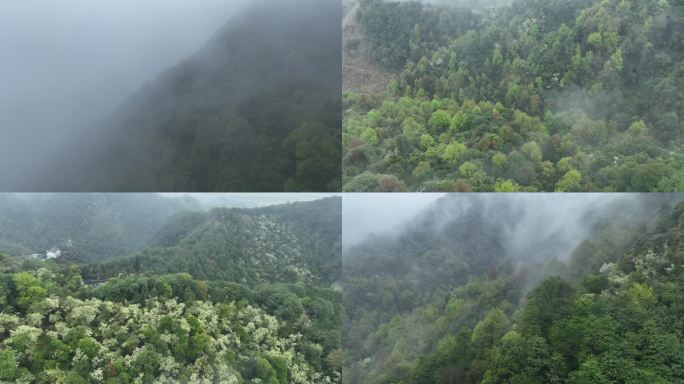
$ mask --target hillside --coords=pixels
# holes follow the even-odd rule
[[[339,280],[341,243],[341,198],[337,197],[317,201],[297,203],[264,208],[244,209],[215,208],[207,212],[189,212],[174,216],[153,237],[148,246],[126,257],[107,262],[83,266],[83,274],[92,278],[114,277],[121,273],[149,273],[160,274],[186,272],[199,279],[233,281],[251,286],[265,282],[294,282],[299,281],[332,283]]]
[[[332,198],[253,209],[216,208],[209,211],[186,211],[173,214],[128,256],[113,258],[87,258],[88,264],[65,256],[45,261],[0,253],[0,382],[70,383],[191,382],[250,384],[339,383],[341,375],[341,293],[334,284],[340,276],[341,198]],[[99,208],[122,217],[117,223],[122,240],[141,235],[134,232],[137,215],[154,213],[159,204],[141,212],[115,208],[135,206],[140,203],[167,200],[159,196],[142,199],[137,195],[119,194],[114,197],[94,194],[80,199],[51,197],[43,203],[54,211],[74,213],[60,216],[60,224],[68,227],[90,222],[78,214],[99,214]],[[80,238],[89,243],[112,241],[111,233],[87,232]],[[96,209],[79,210],[83,202],[100,202]],[[45,225],[37,215],[27,225]],[[36,201],[31,196],[19,195],[16,200]],[[32,234],[40,239],[40,232],[27,231],[26,236]],[[19,213],[28,210],[27,206],[15,207]],[[20,232],[25,222],[15,223]]]
[[[190,198],[165,198],[155,194],[0,194],[0,252],[16,256],[43,253],[53,247],[58,247],[63,251],[65,259],[71,262],[85,262],[125,255],[146,245],[155,234],[173,214],[188,210],[200,209],[200,203]]]
[[[298,0],[293,3],[262,0],[253,2],[232,19],[192,57],[170,68],[148,83],[100,126],[85,132],[73,146],[85,156],[73,157],[66,155],[63,160],[69,173],[45,180],[50,189],[64,184],[66,190],[127,191],[228,191],[339,190],[340,78],[340,6],[333,1]]]
[[[684,22],[672,2],[582,1],[514,1],[509,5],[471,9],[459,4],[362,0],[357,15],[367,44],[367,58],[394,75],[385,92],[373,96],[353,91],[345,96],[343,139],[343,190],[352,191],[679,191],[683,188],[681,102]]]
[[[357,17],[360,7],[358,0],[343,0],[343,7],[342,30],[342,68],[343,72],[342,83],[342,92],[375,93],[383,91],[388,84],[390,76],[381,68],[366,58],[366,51],[368,47],[362,28]]]
[[[675,331],[680,324],[681,308],[672,301],[679,285],[682,195],[656,195],[604,196],[589,203],[578,196],[552,197],[543,200],[503,194],[486,196],[452,195],[440,200],[408,224],[389,235],[376,235],[344,253],[344,319],[345,383],[433,383],[572,382],[676,382],[684,377],[681,367],[681,336]],[[638,344],[650,339],[649,343],[668,343],[670,350]]]

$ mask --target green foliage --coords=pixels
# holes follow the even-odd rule
[[[679,270],[684,242],[684,206],[679,195],[660,198],[651,206],[646,197],[639,201],[646,205],[633,208],[634,200],[605,208],[606,212],[583,221],[589,234],[564,262],[547,256],[558,238],[545,239],[535,234],[530,237],[543,245],[512,245],[504,240],[511,236],[505,223],[520,227],[520,211],[510,211],[510,199],[492,199],[488,206],[469,196],[463,199],[445,198],[395,238],[372,238],[350,250],[345,263],[345,378],[350,383],[473,383],[676,383],[684,381],[684,341],[681,331],[684,308],[681,304],[684,271]],[[448,221],[452,208],[460,214]],[[498,213],[494,219],[488,212]]]
[[[19,364],[17,360],[17,355],[15,351],[11,349],[2,349],[0,352],[0,379],[5,380],[12,380],[18,378],[19,368]]]
[[[31,272],[21,272],[14,276],[15,287],[19,295],[17,299],[17,303],[20,308],[26,310],[34,304],[36,304],[46,296],[47,292],[40,284],[37,278]]]
[[[601,191],[620,192],[681,191],[684,133],[680,111],[684,110],[680,62],[684,61],[684,50],[679,43],[684,37],[678,21],[669,16],[673,11],[671,4],[629,3],[621,0],[564,2],[519,0],[479,13],[456,5],[376,0],[362,0],[357,14],[369,45],[368,56],[394,73],[396,82],[385,93],[375,96],[346,94],[343,127],[343,191],[368,191],[356,178],[366,172],[396,176],[411,191],[455,190],[496,191],[500,179],[514,181],[523,191]],[[455,170],[469,160],[483,165],[477,179],[464,178]],[[465,146],[458,159],[444,153],[448,145],[458,142]],[[418,164],[429,163],[432,172],[414,172]],[[363,144],[363,156],[350,156],[361,148],[349,143]],[[375,137],[361,134],[369,127],[379,134]]]
[[[341,379],[341,293],[330,285],[340,276],[341,198],[252,209],[219,209],[173,216],[152,238],[153,246],[128,256],[85,265],[72,264],[62,260],[42,261],[0,254],[0,382],[68,383],[193,382],[259,383],[285,384],[296,383],[338,383]]]
[[[147,272],[162,274],[185,272],[198,279],[230,281],[254,286],[261,282],[283,282],[310,281],[322,278],[329,282],[335,281],[340,272],[340,250],[336,243],[340,240],[341,199],[337,197],[302,203],[297,203],[260,209],[234,209],[218,208],[202,213],[193,213],[191,221],[177,216],[164,225],[153,239],[157,243],[125,257],[103,263],[85,265],[80,268],[86,277],[93,279],[117,276],[121,273],[137,274]]]
[[[520,383],[539,384],[560,382],[559,372],[563,369],[560,363],[560,356],[554,355],[550,352],[544,339],[537,337],[526,338],[512,330],[502,338],[500,344],[492,353],[491,362],[492,368],[488,369],[481,383],[489,384],[506,382],[511,383]]]
[[[581,191],[580,183],[582,179],[581,173],[577,170],[571,169],[560,179],[556,185],[556,192],[577,192]]]
[[[41,380],[42,375],[68,375],[70,382],[87,382],[108,380],[112,382],[127,381],[132,377],[140,377],[143,382],[164,381],[184,381],[187,377],[215,382],[238,382],[244,378],[259,378],[269,383],[308,382],[327,379],[298,351],[298,344],[303,342],[302,336],[298,334],[280,336],[282,330],[276,318],[253,306],[231,303],[214,304],[201,301],[183,303],[173,299],[169,300],[149,299],[143,306],[91,299],[82,301],[69,296],[59,298],[52,296],[39,303],[47,311],[27,314],[18,324],[9,328],[8,349],[0,349],[0,374],[3,379],[14,379],[23,370],[23,377]],[[238,351],[233,361],[221,359],[221,355]],[[39,328],[32,324],[32,317],[44,317]],[[78,325],[83,331],[77,336],[68,329]],[[255,364],[252,369],[248,364],[249,359],[254,359]],[[275,362],[277,370],[269,363],[269,359]]]
[[[566,282],[561,278],[556,277],[547,279],[537,287],[527,296],[528,302],[520,316],[521,322],[525,326],[520,328],[522,335],[542,335],[547,338],[551,327],[556,320],[565,316],[565,311],[569,308],[574,296],[574,291],[571,285]]]
[[[451,117],[449,113],[441,110],[438,110],[433,113],[430,118],[428,122],[432,132],[439,134],[443,132],[450,126],[451,121]]]
[[[512,180],[506,180],[502,181],[497,181],[497,182],[494,187],[494,191],[497,192],[516,192],[520,191],[520,186]]]

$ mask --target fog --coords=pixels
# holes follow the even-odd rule
[[[425,2],[434,4],[443,5],[456,5],[475,9],[482,8],[486,8],[504,6],[510,5],[514,0],[425,0]]]
[[[71,141],[80,130],[93,126],[118,107],[125,99],[158,73],[196,52],[247,0],[59,0],[22,0],[0,2],[0,134],[0,186],[24,185],[37,177],[51,157]]]
[[[474,10],[505,6],[512,4],[514,0],[394,0],[401,2],[407,2],[416,1],[428,4],[439,5],[456,5],[462,7],[470,8]]]
[[[223,207],[232,208],[253,208],[284,204],[298,202],[312,201],[334,196],[339,196],[339,194],[305,193],[186,193],[161,193],[162,196],[170,198],[184,198],[197,200],[203,208]]]
[[[242,0],[104,1],[68,0],[63,3],[34,0],[16,5],[0,5],[1,44],[0,59],[7,62],[0,75],[8,90],[0,99],[0,124],[4,139],[0,149],[0,179],[4,190],[58,192],[148,192],[336,191],[340,172],[338,163],[320,157],[338,158],[341,99],[341,25],[341,6],[334,0]],[[316,157],[317,170],[298,172],[294,143],[315,137],[326,142],[308,151],[308,157]],[[301,127],[301,131],[288,142],[289,135]]]
[[[391,194],[375,193],[353,193],[344,195],[342,208],[343,216],[343,245],[345,249],[353,246],[373,235],[382,235],[395,232],[398,228],[403,228],[408,222],[426,209],[436,201],[445,195],[441,193],[395,193]]]
[[[616,226],[624,225],[629,217],[638,216],[644,220],[652,219],[664,203],[683,200],[683,194],[553,193],[521,193],[449,194],[416,194],[359,194],[345,195],[343,203],[343,246],[345,251],[371,237],[385,236],[387,241],[421,231],[429,232],[436,236],[448,226],[454,226],[458,221],[484,222],[491,232],[477,235],[487,237],[493,243],[501,242],[511,256],[523,259],[554,257],[565,260],[581,242],[591,237],[598,224],[607,223]]]

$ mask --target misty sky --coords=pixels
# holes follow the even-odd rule
[[[206,206],[220,206],[229,207],[248,208],[261,207],[280,204],[284,204],[293,202],[317,200],[333,196],[338,196],[341,194],[311,193],[161,193],[162,196],[175,197],[189,196],[196,199]]]
[[[426,208],[435,201],[444,195],[440,193],[353,193],[343,195],[343,243],[345,248],[355,245],[367,238],[369,234],[382,234],[400,227]]]
[[[195,53],[247,0],[10,0],[0,2],[0,135],[0,175],[7,183],[10,176],[30,178],[29,171],[43,156],[58,149],[73,132],[95,124],[120,105],[123,100],[160,72]]]
[[[578,193],[519,193],[515,194],[497,193],[476,194],[486,201],[507,203],[517,210],[518,224],[507,228],[510,232],[504,234],[510,241],[510,246],[524,250],[536,241],[555,235],[563,251],[570,250],[585,237],[587,227],[583,221],[588,210],[603,206],[616,199],[635,198],[640,194]],[[398,194],[370,193],[372,194],[346,194],[343,200],[343,245],[345,249],[357,244],[367,238],[369,234],[391,234],[401,230],[414,218],[429,207],[445,194],[406,193]],[[472,194],[453,194],[453,204],[458,204],[460,198],[464,205],[463,210],[450,206],[449,211],[439,210],[433,214],[435,222],[447,222],[453,219],[452,215],[467,211]],[[484,207],[482,214],[493,218],[497,218],[496,204],[489,204]],[[558,253],[556,256],[563,257],[568,255]]]

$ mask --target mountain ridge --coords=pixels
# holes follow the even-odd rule
[[[339,36],[339,27],[330,21],[338,18],[342,9],[333,1],[297,0],[296,4],[285,5],[278,1],[262,0],[251,4],[238,15],[234,17],[192,56],[160,73],[156,78],[149,81],[101,125],[84,133],[72,147],[74,155],[67,154],[56,163],[64,164],[62,173],[45,179],[45,188],[60,186],[64,190],[82,190],[85,186],[94,191],[230,191],[337,190],[338,163],[340,126]]]

